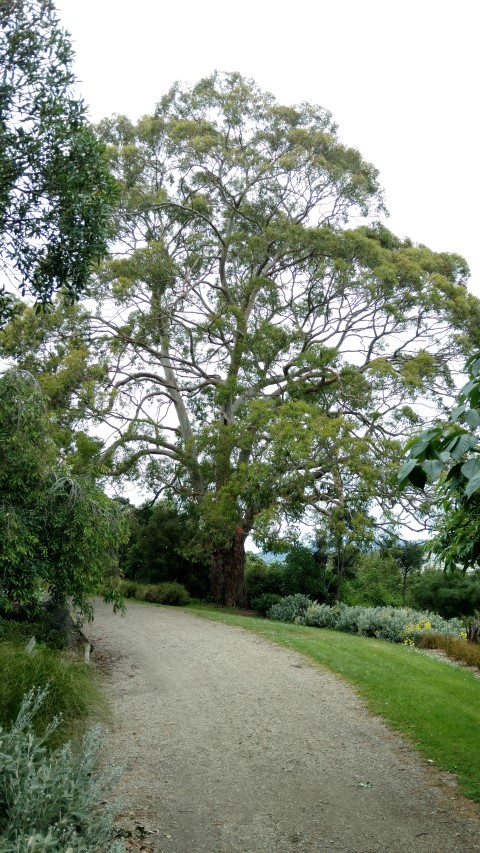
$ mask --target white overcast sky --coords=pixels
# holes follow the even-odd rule
[[[274,94],[281,103],[314,102],[330,110],[339,127],[340,140],[354,146],[379,169],[391,217],[387,225],[401,237],[407,236],[436,250],[457,252],[466,258],[472,271],[470,289],[480,297],[480,252],[477,214],[480,191],[478,166],[479,146],[479,30],[480,4],[474,0],[320,0],[296,0],[283,5],[281,0],[240,0],[230,3],[219,0],[184,0],[180,2],[148,0],[56,0],[61,21],[70,32],[77,55],[76,72],[93,121],[118,112],[134,119],[153,110],[156,102],[176,79],[192,84],[215,69],[240,72]]]

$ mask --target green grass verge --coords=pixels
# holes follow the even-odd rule
[[[36,727],[40,732],[54,716],[60,716],[60,725],[52,736],[49,746],[54,747],[68,739],[76,740],[84,731],[87,724],[98,721],[106,723],[109,718],[107,701],[103,694],[98,680],[92,668],[72,658],[70,654],[38,645],[29,655],[23,643],[0,642],[0,725],[7,730],[16,717],[24,694],[32,687],[49,687],[48,695],[35,720]]]
[[[239,615],[227,610],[194,602],[189,607],[189,612],[249,630],[272,642],[296,651],[341,676],[355,687],[371,711],[382,716],[391,727],[410,739],[415,747],[438,767],[454,773],[465,796],[480,802],[480,681],[468,671],[448,665],[412,648],[324,629],[312,628]]]

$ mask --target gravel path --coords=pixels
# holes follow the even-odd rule
[[[127,808],[121,819],[122,825],[141,824],[156,832],[149,841],[159,853],[273,853],[277,851],[340,853],[470,853],[480,850],[480,821],[449,784],[434,785],[436,773],[376,718],[371,716],[353,691],[334,676],[307,664],[303,658],[241,630],[179,611],[130,603],[126,617],[113,616],[110,607],[98,602],[94,624],[88,632],[97,652],[110,658],[109,688],[115,720],[109,750],[125,768],[120,793]]]

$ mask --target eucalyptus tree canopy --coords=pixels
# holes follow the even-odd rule
[[[84,292],[93,262],[105,253],[113,186],[100,145],[86,119],[85,105],[71,93],[75,80],[72,70],[73,54],[68,35],[60,26],[52,0],[2,0],[0,7],[0,322],[9,314],[11,285],[18,286],[45,304],[57,288],[64,287],[74,299]]]
[[[198,547],[212,552],[212,593],[217,601],[232,605],[244,602],[244,541],[249,532],[267,544],[282,523],[299,521],[308,508],[326,519],[332,515],[349,541],[364,527],[373,503],[392,505],[402,438],[421,419],[412,406],[418,400],[435,407],[451,381],[449,365],[480,333],[480,304],[466,292],[467,265],[459,256],[434,252],[397,238],[383,226],[370,223],[384,208],[376,171],[356,150],[341,145],[329,112],[308,104],[286,108],[238,74],[215,74],[187,90],[175,85],[154,110],[135,125],[123,116],[103,121],[99,130],[121,191],[116,242],[98,277],[98,310],[91,322],[90,341],[96,342],[97,356],[110,360],[109,386],[99,417],[112,427],[101,458],[106,473],[142,476],[154,492],[163,489],[197,506]]]

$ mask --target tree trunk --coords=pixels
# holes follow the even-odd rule
[[[244,546],[246,535],[242,527],[236,526],[234,534],[229,545],[223,548],[214,548],[212,558],[211,594],[216,604],[232,607],[245,607],[247,603],[245,579],[245,550]]]

